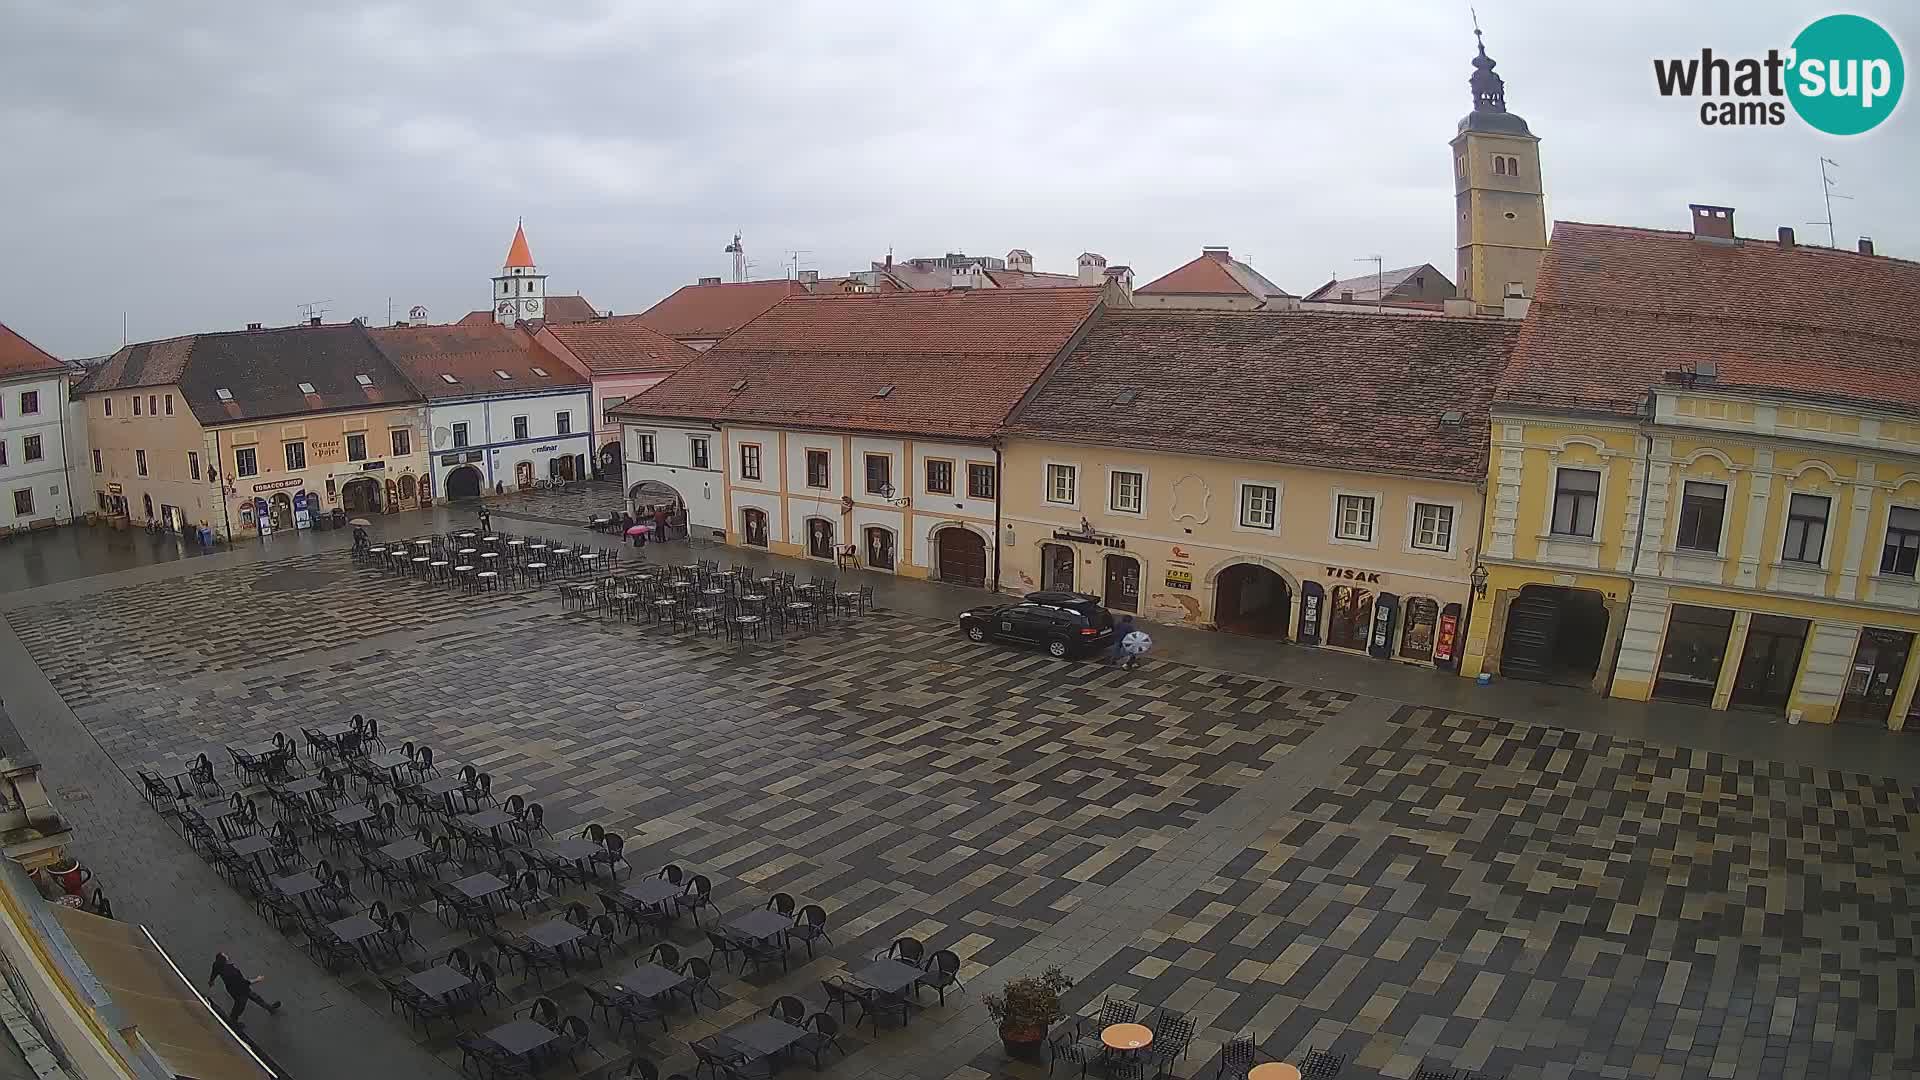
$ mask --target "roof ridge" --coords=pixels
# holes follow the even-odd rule
[[[1782,249],[1777,239],[1760,236],[1736,236],[1737,246],[1752,245],[1763,245],[1779,251],[1804,252],[1816,255],[1837,255],[1920,269],[1920,260],[1876,252],[1870,255],[1846,247],[1795,242],[1790,249]],[[1612,223],[1556,220],[1553,227],[1572,226],[1579,228],[1688,239],[1694,239],[1696,234],[1686,230],[1676,230]]]
[[[1920,334],[1908,336],[1814,322],[1742,317],[1697,312],[1665,310],[1585,301],[1559,300],[1544,298],[1536,302],[1548,310],[1608,314],[1623,314],[1678,323],[1737,326],[1801,331],[1841,337],[1851,337],[1908,344],[1920,344]]]

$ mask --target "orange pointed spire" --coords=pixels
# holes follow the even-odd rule
[[[507,268],[533,268],[534,264],[522,225],[518,224],[504,265]]]

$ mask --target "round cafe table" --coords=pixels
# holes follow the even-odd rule
[[[1133,1023],[1113,1024],[1103,1029],[1101,1035],[1102,1043],[1109,1048],[1118,1051],[1133,1051],[1142,1049],[1150,1045],[1153,1039],[1153,1032],[1144,1025]]]
[[[1301,1074],[1298,1068],[1290,1064],[1279,1062],[1268,1062],[1256,1066],[1247,1073],[1248,1080],[1301,1080]]]

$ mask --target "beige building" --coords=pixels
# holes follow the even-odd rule
[[[362,515],[417,507],[430,498],[424,402],[374,344],[363,326],[304,326],[197,335],[123,347],[82,385],[93,460],[95,509],[138,525],[150,520],[187,533],[204,527],[217,537],[229,538],[311,526],[318,515],[336,508]]]
[[[1131,306],[1146,309],[1215,310],[1253,311],[1258,310],[1284,310],[1297,306],[1297,299],[1242,260],[1234,258],[1227,246],[1204,247],[1199,257],[1132,291]]]
[[[1456,662],[1479,530],[1487,403],[1519,326],[1503,320],[1366,314],[1112,311],[1035,390],[1010,421],[1005,449],[1002,546],[1007,590],[1071,590],[1100,596],[1111,609],[1160,620],[1446,666]]]
[[[1452,143],[1456,196],[1457,267],[1455,280],[1460,296],[1471,304],[1471,310],[1486,314],[1502,314],[1508,297],[1529,300],[1534,297],[1540,266],[1547,247],[1545,200],[1538,138],[1531,133],[1525,120],[1506,109],[1504,82],[1482,46],[1473,62],[1475,70],[1470,80],[1475,107],[1460,122]]]

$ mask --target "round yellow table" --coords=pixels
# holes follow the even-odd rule
[[[1109,1048],[1121,1051],[1132,1051],[1142,1049],[1150,1045],[1153,1039],[1153,1032],[1143,1025],[1131,1023],[1109,1025],[1101,1033],[1102,1043]]]
[[[1298,1068],[1290,1064],[1277,1062],[1271,1062],[1258,1065],[1248,1072],[1248,1080],[1301,1080],[1301,1074]]]

